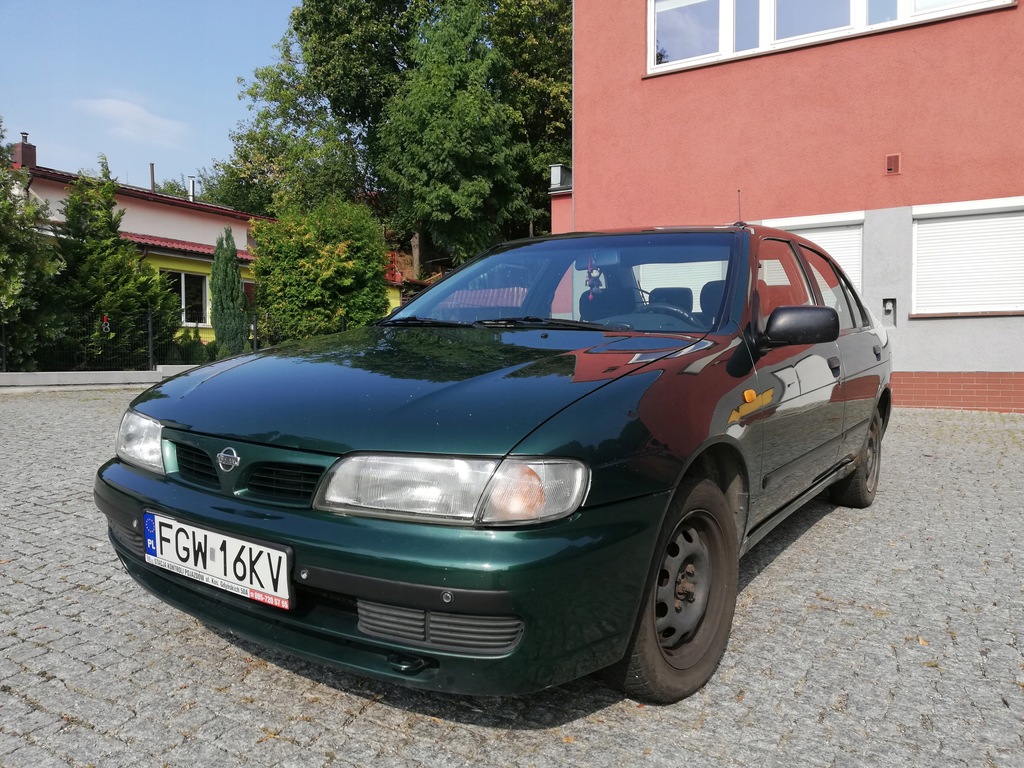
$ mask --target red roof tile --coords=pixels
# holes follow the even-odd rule
[[[214,250],[213,245],[160,237],[136,233],[122,232],[121,237],[137,244],[206,255],[212,257]],[[253,258],[247,250],[237,249],[238,257],[245,261],[251,261]]]

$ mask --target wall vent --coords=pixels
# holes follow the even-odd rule
[[[892,154],[886,156],[886,175],[893,175],[901,173],[901,154]]]

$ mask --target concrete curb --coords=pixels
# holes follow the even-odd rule
[[[154,371],[90,371],[15,373],[0,373],[0,393],[58,387],[101,388],[135,386],[150,386],[179,373],[189,370],[196,366],[182,365],[161,365]]]

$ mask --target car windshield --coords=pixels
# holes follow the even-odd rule
[[[428,324],[495,326],[537,326],[647,332],[706,332],[720,325],[737,235],[729,231],[695,231],[589,236],[511,244],[472,261],[383,321],[387,324]]]

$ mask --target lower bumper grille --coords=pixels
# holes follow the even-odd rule
[[[523,620],[513,616],[487,616],[449,613],[399,607],[358,600],[358,629],[365,634],[443,651],[481,655],[499,655],[512,651],[523,634]]]
[[[127,549],[140,557],[140,558],[145,556],[144,540],[142,535],[128,528],[112,522],[109,525],[110,536]]]

